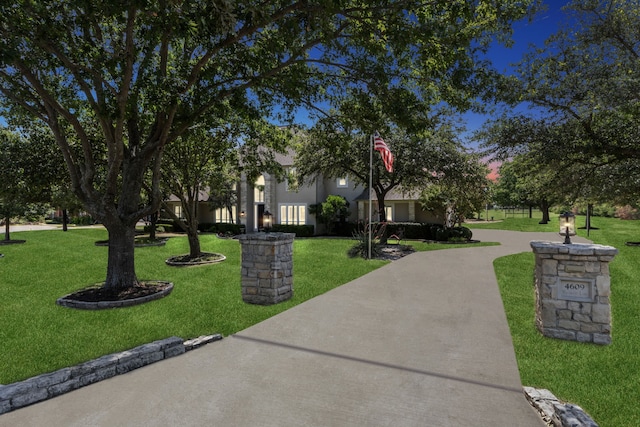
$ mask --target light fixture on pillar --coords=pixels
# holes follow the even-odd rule
[[[267,233],[271,230],[272,224],[273,215],[267,210],[265,210],[263,214],[263,225],[264,229]]]
[[[245,218],[246,216],[246,215],[245,211],[241,211],[240,214],[240,218]]]
[[[571,244],[570,236],[576,236],[575,219],[575,215],[570,212],[565,212],[559,216],[559,229],[560,235],[565,236],[564,244]]]

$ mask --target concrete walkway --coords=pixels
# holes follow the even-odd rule
[[[443,426],[540,427],[545,425],[523,395],[511,338],[492,265],[496,257],[530,251],[529,240],[559,240],[558,234],[474,230],[474,239],[502,242],[500,246],[466,248],[412,254],[223,340],[109,380],[0,416],[0,426],[375,426]]]

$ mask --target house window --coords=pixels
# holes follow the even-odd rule
[[[180,219],[183,219],[182,212],[182,206],[180,205],[174,205],[173,209],[174,211],[175,216]]]
[[[232,205],[231,210],[231,215],[227,208],[219,208],[215,210],[214,217],[216,223],[233,223],[236,216],[236,207]]]
[[[254,202],[259,203],[264,203],[265,197],[264,192],[265,194],[265,179],[263,175],[261,175],[256,181],[254,185]]]
[[[348,181],[347,177],[340,177],[342,178],[337,178],[337,187],[340,188],[347,188],[348,186]]]
[[[306,204],[281,204],[280,207],[280,224],[297,225],[302,225],[306,224]]]
[[[393,207],[391,206],[385,206],[385,211],[386,221],[388,222],[393,221]]]

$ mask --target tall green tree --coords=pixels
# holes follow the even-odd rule
[[[187,234],[190,248],[189,257],[194,258],[201,256],[201,250],[198,231],[198,220],[201,197],[207,193],[213,196],[213,205],[229,208],[235,192],[232,187],[239,179],[240,148],[249,149],[249,145],[257,149],[257,144],[245,144],[241,147],[240,140],[250,140],[264,142],[279,140],[284,144],[290,132],[259,120],[244,118],[230,112],[225,120],[208,120],[200,126],[196,126],[183,135],[176,141],[165,148],[161,184],[165,194],[172,194],[180,200],[183,218],[178,218],[164,202],[165,210]],[[269,169],[267,152],[263,157],[258,153],[254,153],[261,161],[254,160],[244,169],[245,173],[256,175],[258,169]],[[275,144],[265,144],[270,147]]]
[[[352,124],[349,114],[321,121],[307,133],[300,134],[296,150],[296,170],[301,183],[312,181],[320,177],[335,178],[347,176],[364,188],[369,188],[369,174],[371,169],[372,177],[372,190],[376,196],[379,210],[378,214],[381,221],[386,221],[385,208],[385,197],[392,190],[396,188],[406,191],[421,189],[435,178],[437,174],[451,169],[451,154],[463,149],[457,140],[456,131],[447,123],[438,124],[420,134],[407,134],[405,130],[387,125],[380,133],[394,156],[393,172],[388,172],[379,154],[374,152],[373,162],[370,163],[371,135],[357,123]]]
[[[0,128],[0,181],[0,216],[5,222],[4,240],[10,240],[10,221],[15,217],[22,217],[32,211],[45,211],[51,199],[51,183],[55,178],[55,166],[59,153],[51,150],[46,140],[36,137],[28,138],[4,128]]]
[[[640,152],[637,142],[640,136],[637,124],[640,117],[640,4],[632,1],[616,0],[574,0],[564,8],[569,24],[546,41],[545,45],[528,53],[518,67],[518,72],[509,86],[512,90],[511,99],[515,102],[524,101],[535,107],[536,117],[511,116],[497,127],[510,127],[513,131],[509,137],[503,132],[499,143],[492,146],[504,158],[517,153],[536,152],[535,157],[546,164],[554,164],[555,171],[561,171],[573,184],[564,188],[570,199],[594,200],[616,202],[624,198],[637,199],[637,188],[627,183],[637,182],[640,177],[633,175],[639,170]]]
[[[438,85],[454,99],[459,88],[479,77],[467,72],[474,53],[484,48],[495,34],[508,36],[512,20],[523,16],[531,2],[446,0],[422,1],[417,0],[277,1],[226,1],[196,0],[188,2],[160,0],[127,2],[99,0],[13,0],[0,4],[0,91],[10,116],[26,114],[42,121],[51,129],[69,170],[72,187],[87,209],[109,231],[109,248],[105,288],[113,289],[128,288],[138,283],[134,265],[134,230],[138,219],[157,211],[161,200],[160,175],[163,149],[207,116],[216,116],[225,102],[238,111],[253,112],[258,117],[288,113],[301,102],[314,103],[351,85],[383,88],[412,86],[420,97],[431,97],[436,81],[447,83]],[[145,174],[153,176],[148,204],[141,196]]]
[[[433,182],[426,186],[422,191],[419,199],[423,209],[445,213],[445,228],[452,228],[457,224],[461,224],[466,217],[482,210],[490,200],[489,190],[491,183],[487,177],[489,173],[489,169],[481,160],[478,154],[470,154],[463,151],[451,151],[448,157],[447,171],[437,173]]]

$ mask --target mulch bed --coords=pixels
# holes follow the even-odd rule
[[[108,290],[99,285],[86,288],[57,299],[56,304],[66,307],[87,310],[96,310],[129,307],[153,301],[164,297],[170,294],[173,289],[173,283],[162,281],[145,281],[131,287],[119,290]]]
[[[170,258],[165,261],[167,265],[174,266],[194,266],[203,265],[221,262],[227,258],[223,255],[218,253],[205,252],[201,252],[198,257],[192,257],[188,254],[174,256]]]
[[[101,287],[93,287],[84,289],[68,295],[66,298],[85,302],[116,301],[129,300],[144,297],[158,293],[166,289],[170,284],[162,282],[153,282],[149,283],[141,282],[139,284],[129,288],[112,290]]]

